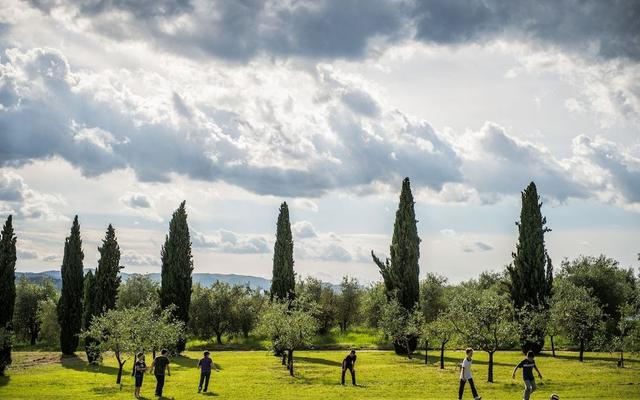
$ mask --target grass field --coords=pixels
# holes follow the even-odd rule
[[[291,378],[275,357],[264,351],[226,351],[213,353],[213,357],[221,372],[213,373],[209,396],[233,399],[363,399],[453,399],[457,398],[458,373],[456,365],[463,357],[463,352],[447,352],[445,371],[437,368],[435,351],[429,365],[424,365],[424,359],[419,357],[412,360],[396,356],[391,351],[359,351],[357,366],[359,387],[339,386],[341,360],[345,356],[345,351],[297,351],[296,378]],[[115,384],[116,366],[114,358],[107,358],[104,365],[99,367],[89,366],[79,357],[61,359],[58,353],[38,352],[15,352],[13,365],[8,372],[8,377],[0,379],[0,399],[28,399],[133,398],[133,380],[130,376],[130,361],[126,364],[122,387]],[[544,377],[532,399],[548,399],[552,392],[558,393],[562,399],[640,399],[640,361],[636,358],[628,360],[626,369],[616,368],[615,356],[605,353],[588,353],[584,363],[577,362],[577,353],[561,352],[556,359],[542,355],[536,360]],[[511,371],[514,364],[522,358],[518,352],[497,352],[495,360],[495,384],[486,383],[487,371],[487,354],[479,352],[474,357],[474,375],[479,390],[484,399],[521,399],[521,375],[511,380]],[[165,397],[175,399],[186,399],[203,396],[196,393],[198,373],[195,367],[201,352],[186,352],[184,356],[172,358],[172,376],[167,378]],[[142,390],[143,397],[153,398],[155,379],[147,374]],[[465,393],[465,398],[471,398],[470,393]]]

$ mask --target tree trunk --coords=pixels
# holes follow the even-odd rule
[[[221,333],[216,333],[216,338],[217,344],[221,345],[222,343],[221,337]]]
[[[294,365],[293,354],[293,350],[289,350],[288,353],[288,367],[290,374],[290,376],[294,377]]]
[[[425,341],[425,355],[424,362],[426,366],[428,363],[428,341]]]
[[[620,353],[620,361],[619,359],[620,367],[623,368],[624,368],[624,359],[623,350],[621,350]]]
[[[444,355],[446,342],[443,341],[441,344],[440,361],[440,369],[444,369]]]
[[[493,383],[493,366],[494,366],[493,362],[493,358],[494,352],[489,352],[489,356],[488,373],[488,381],[489,383]]]
[[[30,339],[30,343],[32,346],[36,344],[37,336],[37,330],[36,332],[35,330],[31,332]]]
[[[579,361],[582,362],[583,362],[584,348],[584,340],[581,340],[580,343],[580,348]]]
[[[120,384],[123,370],[123,367],[127,360],[121,361],[120,354],[118,353],[116,353],[116,357],[119,367],[116,382],[116,384]]]
[[[282,365],[287,365],[287,353],[286,351],[282,351]]]
[[[554,357],[555,359],[556,354],[555,354],[554,337],[555,336],[550,335],[551,347],[552,353],[552,357]]]
[[[152,351],[152,359],[155,360],[156,356],[156,351],[155,347]]]

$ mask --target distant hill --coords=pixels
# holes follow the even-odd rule
[[[259,289],[268,290],[271,284],[270,280],[265,278],[245,275],[227,274],[195,273],[192,275],[194,284],[199,283],[204,286],[209,286],[218,281],[227,283],[231,285],[247,285],[253,289]],[[46,279],[51,279],[57,288],[60,289],[62,283],[60,271],[46,271],[42,272],[16,272],[16,280],[24,276],[30,281],[38,283]],[[146,276],[159,283],[161,278],[160,273],[142,274]],[[134,274],[125,273],[121,273],[123,282],[127,280]],[[85,272],[90,269],[85,269]]]

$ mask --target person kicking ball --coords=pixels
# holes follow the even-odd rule
[[[523,368],[523,379],[525,388],[523,394],[523,400],[529,400],[531,395],[536,389],[536,384],[533,373],[534,368],[538,374],[539,378],[542,379],[542,376],[535,363],[534,359],[535,355],[533,351],[527,351],[527,358],[521,361],[513,370],[512,379],[515,379],[515,375],[518,368]]]

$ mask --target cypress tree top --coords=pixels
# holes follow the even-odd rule
[[[551,231],[546,225],[546,218],[541,215],[541,205],[535,183],[531,182],[522,193],[522,207],[519,222],[516,222],[519,234],[515,253],[513,253],[513,264],[507,268],[511,279],[511,294],[514,305],[518,310],[526,304],[534,306],[541,306],[547,307],[553,280],[551,260],[546,251],[544,237],[545,233]]]
[[[187,322],[191,296],[193,263],[189,230],[186,209],[186,201],[183,201],[173,214],[170,222],[169,231],[161,251],[162,261],[160,298],[161,305],[164,309],[172,304],[176,306],[174,315],[179,321]]]
[[[0,328],[5,327],[11,323],[13,316],[16,293],[15,280],[16,246],[17,239],[14,233],[12,222],[12,216],[9,215],[0,234],[0,324]]]
[[[123,268],[120,264],[120,257],[121,255],[114,228],[110,223],[105,236],[102,242],[102,246],[98,248],[100,255],[95,275],[95,315],[114,308],[116,301],[121,278],[118,272]]]
[[[414,204],[409,178],[405,178],[403,182],[398,209],[396,215],[392,240],[390,247],[390,258],[383,263],[372,251],[373,260],[378,266],[386,287],[388,297],[396,295],[401,305],[408,310],[414,307],[419,298],[419,274],[420,240],[417,230],[417,221],[415,217]]]
[[[84,284],[83,273],[83,261],[84,255],[82,249],[82,241],[80,235],[80,228],[77,215],[76,214],[72,226],[70,236],[66,238],[64,252],[63,261],[61,269],[62,283],[61,295],[58,306],[58,317],[61,329],[61,334],[60,343],[63,354],[73,354],[77,348],[79,340],[77,336],[81,329],[83,309],[82,304]]]
[[[294,264],[293,255],[293,242],[290,224],[288,207],[286,202],[283,202],[280,207],[277,223],[276,241],[274,247],[273,265],[271,291],[271,298],[284,299],[291,299],[294,297],[295,283],[295,274],[293,268]]]

